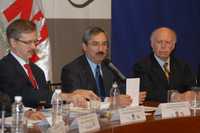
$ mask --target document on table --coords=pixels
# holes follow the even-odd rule
[[[138,106],[139,104],[139,90],[140,82],[140,78],[128,78],[126,81],[126,94],[130,96],[131,96],[133,102],[132,102],[131,106]]]

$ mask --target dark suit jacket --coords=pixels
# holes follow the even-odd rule
[[[91,90],[96,94],[98,94],[97,89],[96,82],[89,64],[85,56],[86,55],[83,55],[79,57],[72,62],[64,66],[62,70],[61,77],[61,79],[64,93],[65,92],[71,92],[77,89],[82,89]],[[113,80],[115,79],[114,76],[109,68],[103,63],[101,64],[102,68],[103,78],[104,85],[106,92],[106,96],[109,96],[110,90],[110,89],[112,86]],[[121,90],[122,94],[124,91]]]
[[[199,63],[198,67],[197,80],[197,86],[199,86],[200,88],[200,65]]]
[[[188,64],[185,63],[177,59],[172,56],[170,59],[170,76],[169,83],[161,67],[155,58],[153,54],[150,55],[150,56],[142,60],[134,65],[133,74],[134,77],[139,77],[141,80],[140,88],[141,90],[145,89],[146,92],[147,90],[147,100],[153,101],[166,102],[167,100],[167,90],[172,89],[178,90],[179,92],[183,92],[189,89],[193,86],[195,85],[195,78]]]
[[[7,94],[12,102],[14,101],[14,96],[18,95],[23,97],[23,99],[22,99],[25,106],[34,107],[36,107],[40,101],[45,101],[49,103],[51,94],[50,93],[47,87],[47,86],[44,73],[38,66],[32,63],[30,65],[32,69],[33,73],[33,74],[35,77],[38,85],[38,89],[33,89],[32,86],[31,82],[30,82],[28,77],[22,66],[19,63],[11,54],[9,54],[3,58],[0,62],[0,91],[5,94]]]

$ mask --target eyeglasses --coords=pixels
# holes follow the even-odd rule
[[[14,39],[27,45],[35,44],[33,45],[35,45],[39,43],[39,40],[35,40],[25,41],[15,38],[17,39]]]

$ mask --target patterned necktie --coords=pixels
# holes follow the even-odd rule
[[[31,82],[34,89],[37,88],[37,83],[34,76],[32,72],[32,70],[29,64],[24,64],[24,66],[26,69],[28,73],[28,77],[30,81]]]
[[[165,76],[167,77],[167,80],[169,80],[169,74],[170,72],[168,68],[168,63],[164,63],[163,67],[164,69]]]
[[[104,99],[106,95],[105,94],[105,90],[102,77],[100,71],[100,67],[98,64],[96,67],[95,78],[98,91],[98,93],[102,100]]]

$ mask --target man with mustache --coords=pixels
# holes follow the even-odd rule
[[[110,90],[114,81],[114,76],[110,69],[105,65],[106,64],[102,61],[107,57],[109,44],[107,34],[101,28],[97,27],[89,27],[84,33],[82,39],[82,49],[84,53],[84,54],[80,56],[70,63],[64,66],[62,70],[61,77],[62,84],[64,93],[65,92],[76,92],[80,94],[82,93],[82,90],[89,90],[99,96],[102,100],[106,97],[110,97]],[[121,88],[120,87],[122,95],[120,95],[120,104],[121,106],[125,106],[129,105],[132,101],[130,97],[131,96],[124,95],[122,94],[126,91]],[[99,72],[100,73],[101,81],[101,85],[97,80],[97,76]]]
[[[153,53],[152,53],[147,57],[145,59],[141,60],[134,65],[133,74],[134,77],[139,77],[141,80],[140,89],[147,92],[147,100],[151,101],[166,102],[167,100],[167,94],[169,89],[177,90],[178,92],[176,95],[176,100],[179,101],[190,100],[193,98],[194,94],[191,90],[190,92],[191,87],[195,85],[195,78],[188,64],[176,58],[175,57],[172,53],[174,50],[177,39],[175,31],[169,28],[165,27],[161,27],[161,28],[156,29],[152,32],[150,40],[151,42],[151,48],[153,49]]]
[[[28,60],[32,56],[36,49],[36,44],[38,43],[36,31],[36,26],[34,23],[27,20],[18,19],[9,24],[6,32],[9,45],[10,49],[9,53],[0,61],[0,95],[5,95],[5,100],[13,102],[15,96],[22,96],[24,105],[28,107],[32,107],[34,108],[38,106],[41,102],[45,103],[49,107],[52,93],[48,88],[45,77],[44,73],[41,68],[40,68],[35,64]],[[63,100],[69,101],[73,103],[78,106],[83,106],[87,104],[86,100],[81,96],[77,94],[73,93],[68,94],[62,93]],[[11,105],[5,104],[9,106]],[[87,92],[84,93],[88,94]],[[4,101],[0,99],[2,101]]]

